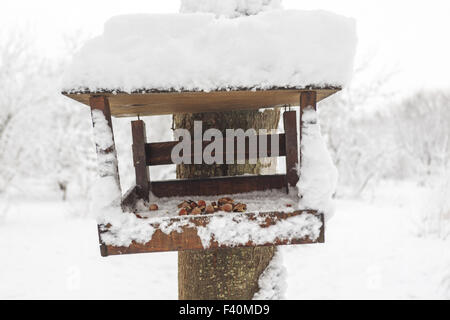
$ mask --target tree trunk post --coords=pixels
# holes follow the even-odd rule
[[[178,256],[178,285],[179,299],[206,300],[252,299],[255,293],[259,290],[258,281],[260,276],[269,264],[275,252],[275,247],[232,248],[195,251],[179,251]],[[203,121],[203,130],[210,128],[219,129],[224,135],[226,129],[232,129],[241,128],[245,130],[250,128],[259,129],[277,129],[279,120],[279,109],[267,109],[263,112],[255,111],[234,111],[218,113],[214,112],[195,114],[180,114],[174,115],[174,127],[188,129],[193,137],[194,121]],[[195,178],[217,176],[227,176],[240,175],[245,173],[260,174],[263,165],[259,162],[255,164],[229,165],[224,164],[214,165],[177,165],[177,178]]]

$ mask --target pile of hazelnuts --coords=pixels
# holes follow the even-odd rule
[[[245,212],[247,209],[247,205],[242,203],[234,203],[233,198],[225,197],[220,199],[216,202],[212,202],[208,205],[204,200],[198,200],[197,202],[190,200],[184,201],[178,205],[179,210],[180,208],[179,214],[180,216],[185,215],[189,215],[211,214],[219,211],[232,212]]]

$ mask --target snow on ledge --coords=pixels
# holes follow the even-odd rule
[[[307,237],[315,242],[320,235],[322,222],[320,217],[308,212],[282,220],[275,220],[276,223],[268,227],[260,227],[266,224],[265,215],[258,216],[258,213],[267,212],[283,211],[288,212],[302,210],[298,202],[298,197],[293,193],[289,195],[280,191],[261,191],[242,194],[232,195],[236,202],[241,202],[247,204],[248,211],[244,213],[228,213],[220,212],[200,216],[208,219],[208,224],[204,226],[196,226],[191,220],[197,216],[179,216],[177,205],[185,198],[158,198],[151,195],[151,203],[158,203],[159,211],[148,211],[148,206],[144,206],[142,202],[137,203],[137,213],[146,219],[137,218],[135,214],[104,210],[98,218],[97,222],[102,225],[110,225],[109,230],[101,235],[103,241],[106,245],[121,246],[128,246],[134,241],[141,244],[145,244],[151,240],[154,232],[158,229],[168,235],[173,232],[182,232],[183,227],[195,228],[204,248],[208,248],[212,239],[221,245],[234,246],[241,245],[251,241],[256,244],[272,243],[277,239],[289,240]],[[217,201],[217,197],[202,197],[206,202]]]
[[[168,235],[174,232],[182,233],[183,227],[195,228],[204,248],[208,249],[212,240],[221,245],[232,247],[242,245],[251,242],[256,245],[271,243],[278,239],[289,242],[295,239],[302,239],[307,237],[313,241],[317,240],[320,235],[322,224],[320,216],[305,212],[300,215],[278,220],[272,225],[263,227],[266,222],[266,217],[239,213],[217,213],[203,216],[209,220],[206,226],[196,226],[192,221],[193,216],[185,216],[174,219],[167,217],[163,218],[159,217],[146,219],[141,219],[130,213],[120,215],[114,214],[104,218],[97,221],[102,225],[110,224],[109,229],[104,228],[101,236],[102,242],[107,245],[128,247],[133,242],[144,244],[152,240],[154,232],[158,229]]]
[[[323,11],[275,10],[231,19],[221,17],[217,19],[213,13],[159,14],[144,14],[117,16],[106,22],[103,34],[89,41],[75,56],[72,64],[67,70],[63,84],[63,90],[68,92],[113,90],[132,92],[147,89],[185,91],[207,91],[245,88],[266,89],[276,87],[303,88],[309,86],[324,87],[345,85],[351,77],[356,44],[355,20]]]

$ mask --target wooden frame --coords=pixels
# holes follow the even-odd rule
[[[150,190],[156,197],[193,196],[208,196],[226,194],[235,194],[274,189],[284,190],[288,193],[296,186],[299,179],[299,169],[301,162],[301,155],[298,147],[301,143],[302,113],[307,108],[316,108],[317,101],[337,91],[339,89],[295,90],[257,91],[257,94],[247,92],[179,93],[151,93],[127,95],[123,94],[115,95],[89,95],[89,103],[92,110],[100,110],[104,114],[113,135],[111,115],[120,116],[139,114],[163,114],[161,107],[155,107],[154,103],[165,99],[169,102],[167,113],[182,112],[191,112],[244,109],[254,109],[253,103],[261,103],[261,99],[267,98],[268,103],[292,101],[291,94],[296,94],[299,106],[300,136],[297,131],[297,113],[293,111],[285,111],[283,115],[285,133],[273,135],[279,145],[279,151],[276,155],[272,149],[270,135],[268,141],[268,157],[284,155],[286,164],[286,175],[268,175],[225,177],[217,177],[202,179],[185,179],[165,181],[151,181],[148,166],[172,164],[170,153],[176,142],[147,143],[145,125],[142,120],[132,121],[133,159],[137,185],[127,192],[122,200],[122,207],[124,211],[132,212],[137,201],[142,200],[147,201]],[[108,231],[105,225],[99,226],[100,247],[102,256],[132,253],[204,249],[194,226],[205,226],[211,217],[207,216],[171,217],[170,224],[187,218],[193,224],[183,227],[181,232],[165,233],[158,229],[158,223],[152,224],[157,230],[146,244],[132,243],[128,248],[105,245],[101,240],[101,234]],[[257,244],[250,242],[241,244],[236,246],[276,245],[324,242],[324,221],[322,213],[310,211],[252,213],[239,213],[251,217],[263,217],[265,222],[261,228],[274,224],[278,221],[302,214],[312,214],[318,217],[323,224],[318,239],[277,239],[272,243]],[[107,150],[96,149],[99,154],[108,153],[117,159],[114,144]],[[200,107],[190,108],[193,104],[192,97],[203,97],[206,101],[198,100]],[[87,93],[80,95],[66,95],[84,103]],[[208,248],[218,248],[223,247],[212,238]],[[118,188],[120,188],[117,164],[113,171]],[[218,99],[218,107],[212,108],[211,99]],[[250,154],[246,143],[245,159],[250,159]],[[183,108],[170,104],[182,101]],[[224,139],[224,156],[226,152],[226,144],[232,142]],[[139,106],[135,103],[143,99],[147,102]],[[111,111],[110,101],[114,101],[114,112]],[[126,97],[128,103],[118,107],[117,103],[124,103]],[[203,109],[203,104],[208,105],[208,110]],[[204,149],[210,142],[203,142]],[[235,102],[235,108],[228,105]],[[241,96],[241,100],[233,100]]]

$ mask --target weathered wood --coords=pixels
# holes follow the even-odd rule
[[[147,165],[151,166],[160,165],[174,164],[171,158],[171,149],[180,142],[176,141],[172,141],[170,142],[149,143],[145,145]],[[279,147],[278,154],[273,150],[271,140],[272,142],[272,135],[263,136],[267,138],[267,153],[268,157],[277,156],[286,156],[285,139],[284,134],[275,134]],[[226,144],[231,141],[228,139],[222,139],[223,147],[222,152],[216,152],[215,155],[221,155],[225,163],[226,155]],[[251,159],[249,149],[249,138],[246,136],[245,143],[245,159],[247,160]],[[194,150],[194,141],[192,141],[191,146],[192,153],[191,156],[191,163],[194,163],[194,159],[195,155]],[[257,137],[257,158],[259,158],[260,151],[259,134]],[[237,154],[237,138],[234,138],[234,154],[236,160]],[[202,144],[202,153],[205,148],[208,145],[213,142],[205,141]]]
[[[300,98],[300,106],[302,111],[310,107],[314,108],[316,110],[318,100],[316,91],[305,91],[301,93]]]
[[[129,211],[133,211],[138,200],[140,199],[138,190],[140,190],[135,186],[134,186],[126,192],[122,199],[121,205],[123,210],[126,212]]]
[[[200,250],[204,249],[196,228],[200,226],[206,226],[209,222],[210,216],[194,216],[190,217],[178,217],[170,219],[172,224],[181,220],[189,220],[193,225],[181,227],[181,232],[173,231],[168,234],[159,229],[159,224],[155,223],[151,224],[156,230],[152,236],[151,240],[145,244],[141,244],[133,242],[129,247],[106,246],[106,255],[115,255],[154,252],[194,250]],[[287,213],[280,212],[262,213],[247,213],[237,214],[236,217],[240,215],[245,215],[250,217],[250,219],[263,218],[260,227],[264,228],[277,223],[279,221],[303,214],[314,214],[322,221],[322,225],[320,235],[317,239],[313,240],[307,237],[289,240],[285,239],[278,239],[273,243],[258,244],[258,246],[289,245],[287,244],[301,244],[324,243],[324,230],[323,215],[313,211],[308,211],[298,211]],[[211,238],[209,249],[224,248],[228,246],[219,245],[217,241]],[[252,241],[235,246],[238,247],[252,247],[257,245]]]
[[[151,189],[153,194],[158,197],[191,196],[205,196],[222,195],[243,193],[275,189],[283,189],[286,184],[286,175],[256,175],[254,176],[245,176],[223,177],[192,179],[157,181],[151,182]]]
[[[275,89],[271,90],[245,90],[201,92],[156,92],[148,89],[145,93],[133,93],[131,94],[123,92],[105,92],[101,93],[109,98],[111,106],[112,115],[117,117],[171,114],[182,113],[219,112],[237,110],[256,110],[262,108],[266,108],[285,105],[298,106],[299,102],[298,96],[304,91],[310,89]],[[68,97],[85,104],[89,104],[89,98],[99,93],[88,92],[78,93],[72,93],[62,92]],[[330,88],[317,88],[317,101],[324,99],[340,90],[340,88],[328,87]]]
[[[304,125],[303,118],[303,112],[309,108],[314,108],[312,109],[317,110],[317,93],[314,91],[306,91],[301,93],[300,100],[300,131],[299,135],[300,143],[299,142],[300,148],[300,153],[299,160],[300,166],[301,168],[302,158],[301,148],[302,144],[302,129]],[[301,176],[301,171],[300,174]]]
[[[149,184],[150,178],[149,171],[147,165],[146,138],[146,133],[145,124],[143,120],[137,120],[131,122],[132,126],[132,133],[133,143],[132,147],[133,153],[133,159],[135,171],[135,178],[137,190],[140,199],[149,200],[149,191],[150,186]]]
[[[298,139],[297,130],[296,111],[287,111],[283,113],[285,134],[286,155],[285,159],[286,163],[286,174],[287,190],[296,186],[299,179],[298,172],[298,164],[299,160],[298,147]]]

